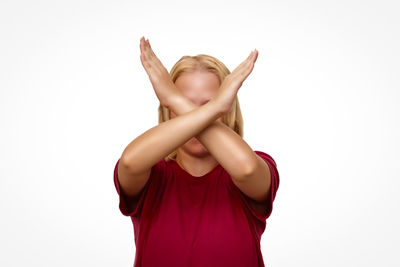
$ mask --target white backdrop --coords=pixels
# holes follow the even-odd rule
[[[218,58],[232,71],[255,47],[260,54],[253,71],[238,92],[245,123],[244,138],[253,149],[266,152],[276,160],[281,182],[261,243],[265,265],[275,267],[300,266],[314,267],[361,266],[400,266],[400,261],[396,254],[400,240],[398,203],[400,179],[399,108],[400,32],[399,5],[398,1],[293,1],[183,1],[101,1],[97,0],[41,1],[0,1],[0,136],[0,247],[0,266],[132,266],[135,253],[133,227],[129,217],[122,216],[118,208],[118,196],[113,183],[113,169],[124,148],[136,137],[157,124],[158,101],[140,61],[139,39],[143,36],[149,39],[154,50],[169,71],[182,55],[208,54]]]

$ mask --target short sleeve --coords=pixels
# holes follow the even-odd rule
[[[158,171],[161,161],[152,167],[149,179],[142,190],[139,195],[134,198],[125,195],[121,188],[118,177],[118,167],[120,160],[119,158],[114,169],[114,184],[117,192],[119,196],[119,208],[122,214],[126,216],[130,216],[134,217],[139,215],[148,192],[150,186],[154,185],[154,184],[157,179],[155,179],[156,175],[160,172]]]
[[[276,162],[271,156],[266,153],[259,151],[253,151],[266,162],[269,168],[271,175],[271,189],[268,199],[264,204],[264,214],[254,208],[250,204],[250,198],[239,190],[245,201],[244,202],[246,206],[253,216],[261,222],[265,222],[267,218],[271,215],[273,207],[273,203],[279,186],[279,174],[277,168]]]

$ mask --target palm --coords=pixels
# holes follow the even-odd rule
[[[146,41],[143,36],[140,41],[140,47],[141,53],[140,58],[143,66],[145,70],[148,75],[151,82],[154,90],[160,102],[164,106],[168,106],[168,99],[174,95],[179,93],[171,79],[171,78],[167,70],[155,54],[152,49],[148,40]]]
[[[246,60],[245,60],[237,67],[227,76],[225,78],[221,85],[216,98],[219,103],[220,103],[222,111],[225,113],[230,111],[231,107],[232,107],[233,101],[239,89],[245,80],[249,75],[252,71],[254,67],[254,64],[258,56],[258,51],[256,50],[250,54]]]

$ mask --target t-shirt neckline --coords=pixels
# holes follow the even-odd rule
[[[211,170],[207,173],[201,176],[194,176],[192,175],[180,166],[176,161],[177,160],[171,160],[176,168],[177,169],[186,176],[191,178],[192,180],[196,180],[200,181],[205,180],[209,177],[210,177],[212,173],[216,172],[216,170],[222,165],[218,164]]]

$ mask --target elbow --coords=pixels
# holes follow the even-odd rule
[[[239,166],[236,177],[237,177],[236,180],[241,181],[245,180],[248,177],[252,176],[252,175],[255,171],[256,170],[257,162],[249,161],[244,161],[239,164],[236,165]]]
[[[243,171],[243,177],[245,177],[245,178],[253,175],[256,169],[256,163],[252,162],[247,162],[249,163],[246,163],[244,168]]]
[[[137,164],[139,161],[132,153],[128,156],[123,153],[120,158],[120,164],[124,166],[124,167],[132,172],[136,172],[139,171],[140,166]]]

